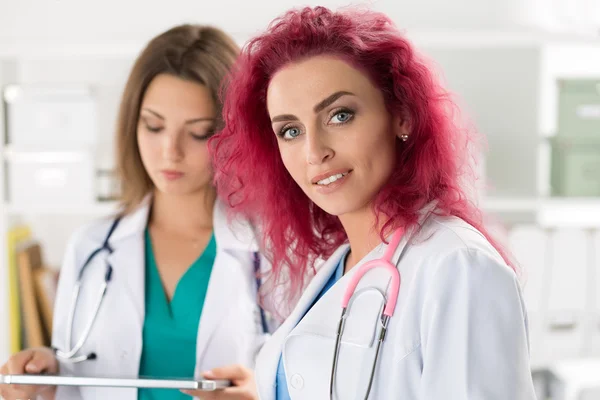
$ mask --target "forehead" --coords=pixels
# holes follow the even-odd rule
[[[272,115],[287,111],[291,108],[308,107],[312,108],[317,103],[333,93],[341,90],[350,92],[366,100],[377,95],[378,89],[374,87],[369,79],[365,74],[339,58],[331,56],[315,56],[302,61],[288,64],[276,73],[271,80],[267,92],[267,103],[268,111]]]
[[[142,102],[144,106],[157,108],[156,111],[169,112],[177,112],[178,110],[183,113],[195,112],[193,113],[211,114],[215,112],[215,107],[210,90],[202,84],[167,74],[158,74],[150,83],[144,95]]]

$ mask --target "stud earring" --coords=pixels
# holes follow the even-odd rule
[[[408,140],[409,136],[408,134],[402,134],[400,137],[400,139],[404,142],[406,142]]]

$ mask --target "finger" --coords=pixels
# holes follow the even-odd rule
[[[258,400],[258,396],[255,391],[250,388],[251,387],[247,386],[233,387],[226,390],[230,393],[233,399],[246,400]]]
[[[33,358],[34,352],[33,350],[24,350],[17,353],[10,357],[7,363],[7,374],[12,375],[25,374],[25,365]],[[21,385],[11,384],[8,388],[8,393],[7,398],[24,399],[29,398],[36,392],[37,388],[32,385]]]
[[[8,400],[17,400],[30,399],[34,397],[36,393],[21,389],[17,389],[11,388],[16,385],[7,385],[0,393],[3,399]]]
[[[32,357],[29,361],[25,366],[25,371],[29,373],[39,373],[47,370],[51,366],[54,361],[54,357],[49,353],[40,349],[39,351],[34,351]]]
[[[222,367],[218,367],[208,371],[204,372],[203,375],[206,379],[226,379],[234,381],[237,380],[243,380],[249,378],[251,374],[250,370],[243,366],[238,364],[233,365]]]
[[[8,374],[23,374],[25,371],[24,366],[32,359],[34,351],[30,350],[25,350],[20,352],[19,352],[10,357],[7,363],[8,370]]]
[[[196,397],[202,400],[257,400],[257,398],[247,391],[249,390],[240,387],[238,387],[221,390],[213,391],[189,390],[182,390],[182,392],[191,396]]]
[[[214,397],[206,396],[203,391],[195,390],[179,390],[183,393],[193,397],[196,397],[202,400],[210,400],[217,399]]]
[[[199,398],[201,400],[229,400],[229,397],[218,397],[213,393],[197,390],[181,390],[182,393],[186,394],[195,398]]]

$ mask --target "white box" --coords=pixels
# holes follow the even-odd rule
[[[549,244],[547,272],[549,276],[545,302],[547,307],[544,317],[544,329],[542,333],[541,347],[548,352],[545,356],[549,362],[582,356],[590,352],[586,345],[587,328],[588,296],[591,283],[591,278],[589,269],[592,241],[586,230],[566,228],[556,229],[549,239]]]
[[[91,152],[84,151],[78,152],[12,152],[7,152],[7,172],[8,202],[18,207],[31,207],[36,208],[74,206],[86,206],[95,202],[95,169]]]
[[[89,87],[54,87],[10,85],[4,91],[4,97],[6,104],[7,126],[7,143],[16,148],[29,149],[42,149],[70,148],[95,145],[97,138],[97,117],[96,102]]]
[[[545,295],[547,290],[550,265],[548,253],[549,247],[547,232],[537,226],[524,224],[515,226],[510,232],[509,240],[510,248],[523,271],[523,298],[527,309],[529,324],[530,357],[532,366],[542,365],[548,358],[547,356],[553,349],[543,348],[544,316]]]

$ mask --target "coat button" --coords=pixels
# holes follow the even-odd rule
[[[301,390],[302,389],[304,385],[304,381],[301,375],[297,374],[293,374],[291,378],[291,387],[297,390]]]

